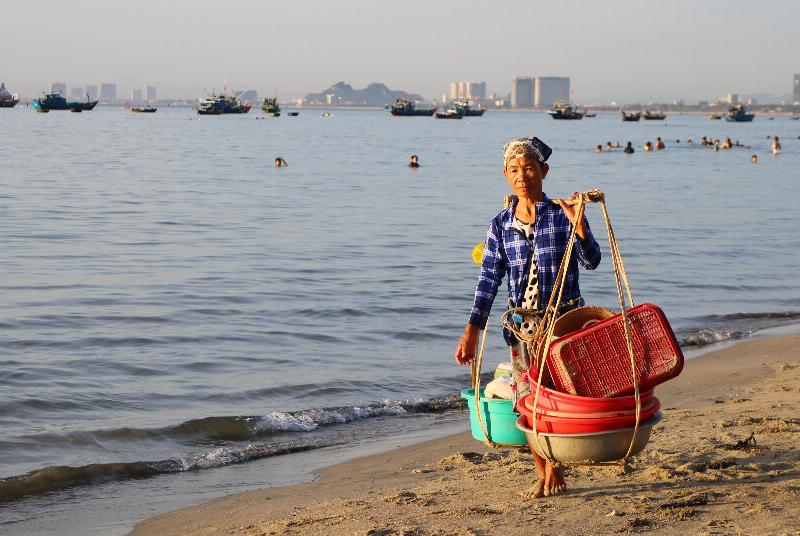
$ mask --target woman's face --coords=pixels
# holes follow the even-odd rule
[[[527,156],[509,160],[504,169],[504,174],[510,186],[515,194],[519,197],[523,197],[531,199],[538,199],[542,191],[542,183],[549,169],[549,165],[539,163],[534,157]]]

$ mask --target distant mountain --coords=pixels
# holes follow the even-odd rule
[[[359,90],[344,82],[338,82],[319,93],[309,93],[304,98],[305,104],[353,106],[382,106],[393,103],[399,98],[415,101],[420,101],[424,100],[421,95],[392,90],[382,83],[372,83],[365,88]]]

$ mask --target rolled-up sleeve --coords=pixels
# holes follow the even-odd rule
[[[500,241],[501,230],[495,219],[491,224],[488,230],[483,253],[480,273],[475,291],[474,301],[470,316],[469,323],[484,329],[494,300],[505,273],[507,263],[502,252],[502,245]]]
[[[584,216],[584,221],[586,232],[586,237],[582,240],[575,236],[578,255],[578,260],[583,267],[589,270],[594,270],[599,264],[601,260],[601,251],[599,245],[595,239],[589,225],[588,219]]]

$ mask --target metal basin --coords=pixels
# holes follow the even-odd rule
[[[525,417],[521,416],[516,422],[517,428],[524,432],[531,447],[541,456],[566,463],[582,463],[605,462],[620,460],[626,453],[630,445],[633,434],[633,428],[629,428],[604,432],[599,432],[576,434],[566,434],[538,433],[539,443],[538,445],[532,429],[528,427]],[[649,441],[652,427],[663,419],[663,414],[659,411],[650,419],[639,426],[631,455],[641,452]],[[546,450],[546,455],[542,452],[542,448]]]

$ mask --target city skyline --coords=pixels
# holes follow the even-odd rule
[[[21,53],[4,57],[0,78],[22,95],[37,96],[58,79],[73,87],[114,81],[124,96],[133,88],[157,86],[161,98],[195,97],[212,88],[256,89],[259,93],[289,99],[320,90],[342,79],[359,88],[376,81],[438,101],[453,80],[485,80],[487,94],[509,95],[513,77],[538,77],[550,73],[571,77],[572,101],[587,103],[712,100],[728,93],[792,95],[791,77],[800,70],[794,51],[799,49],[793,25],[800,15],[800,4],[784,0],[768,0],[755,10],[742,0],[694,2],[676,0],[667,8],[647,9],[629,0],[614,3],[613,9],[586,1],[562,5],[511,0],[498,9],[476,2],[408,0],[402,11],[362,0],[342,0],[334,5],[317,0],[300,3],[278,0],[268,4],[241,0],[228,3],[225,8],[245,14],[225,23],[218,22],[218,4],[203,0],[162,3],[146,0],[128,6],[85,0],[72,4],[43,0],[35,11],[18,0],[12,0],[18,9],[8,9],[0,23],[0,31]]]
[[[457,100],[463,100],[492,107],[522,109],[528,108],[547,109],[560,102],[576,102],[563,97],[573,92],[570,88],[570,77],[532,76],[514,77],[511,82],[511,92],[504,95],[487,93],[485,81],[454,81],[449,83],[449,91],[443,93],[439,99],[423,99],[436,103],[445,103]],[[58,93],[76,100],[99,100],[105,103],[175,101],[191,101],[202,98],[211,93],[228,93],[250,102],[261,100],[259,90],[224,87],[221,91],[217,89],[204,89],[202,95],[159,97],[155,86],[148,84],[120,89],[114,82],[73,86],[59,81],[50,84],[50,93]],[[692,105],[706,106],[721,103],[737,104],[800,105],[800,72],[792,77],[790,93],[780,96],[783,100],[762,101],[763,94],[757,98],[750,94],[727,93],[718,97],[689,102],[684,99],[676,99],[671,102],[649,100],[637,102],[576,103],[591,106],[611,106],[653,104]],[[302,97],[282,98],[281,102],[299,102],[306,99]],[[23,98],[34,99],[38,95],[22,95]],[[383,85],[379,81],[369,85]],[[315,94],[309,91],[304,97]]]

